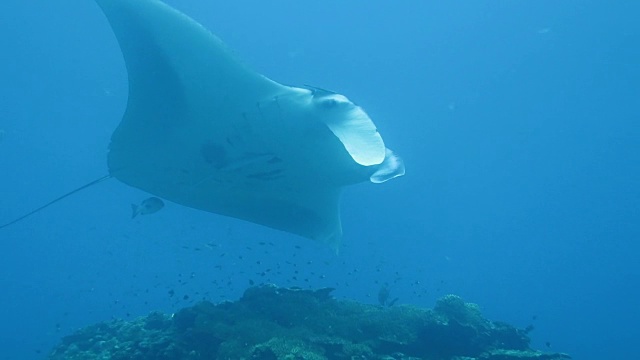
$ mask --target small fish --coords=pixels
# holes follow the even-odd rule
[[[385,283],[380,289],[378,293],[378,298],[379,304],[384,307],[387,303],[390,295],[390,290],[388,286],[389,285]]]
[[[385,283],[380,289],[378,293],[378,300],[380,305],[389,307],[393,306],[397,302],[399,298],[394,298],[393,300],[389,300],[390,298],[390,291],[389,287],[387,283]]]
[[[132,209],[132,219],[139,215],[145,215],[152,214],[158,211],[164,207],[164,202],[159,198],[155,197],[151,197],[142,201],[139,205],[133,204],[131,205]]]

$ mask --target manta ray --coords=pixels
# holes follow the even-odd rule
[[[250,69],[217,37],[191,18],[159,0],[95,0],[105,14],[118,42],[127,68],[129,88],[128,102],[121,122],[112,135],[108,155],[109,175],[81,187],[18,219],[19,220],[69,195],[111,177],[163,199],[189,207],[244,220],[325,243],[335,249],[339,247],[342,235],[339,208],[340,193],[345,186],[366,181],[380,183],[405,174],[403,161],[387,148],[367,112],[343,95],[316,87],[282,85]]]

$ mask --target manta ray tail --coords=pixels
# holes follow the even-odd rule
[[[46,204],[35,209],[30,212],[19,217],[7,223],[0,225],[0,229],[7,227],[20,221],[42,210],[55,203],[80,191],[90,187],[111,178],[113,176],[110,174],[101,177],[88,183],[69,192],[51,201]]]

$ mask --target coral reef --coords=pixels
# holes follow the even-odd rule
[[[239,301],[216,304],[204,301],[170,315],[156,312],[129,322],[120,320],[101,323],[83,329],[65,338],[50,354],[50,359],[80,360],[107,359],[115,360],[234,359],[273,360],[450,360],[549,360],[570,359],[566,354],[543,353],[530,349],[527,332],[503,323],[492,322],[484,318],[475,304],[466,303],[459,297],[451,295],[441,298],[432,310],[408,306],[383,307],[333,299],[329,288],[316,290],[289,289],[266,285],[247,289]]]

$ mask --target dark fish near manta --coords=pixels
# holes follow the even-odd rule
[[[139,205],[131,204],[132,210],[132,219],[139,215],[146,215],[155,213],[164,207],[164,202],[159,198],[155,197],[151,197],[142,201]]]

